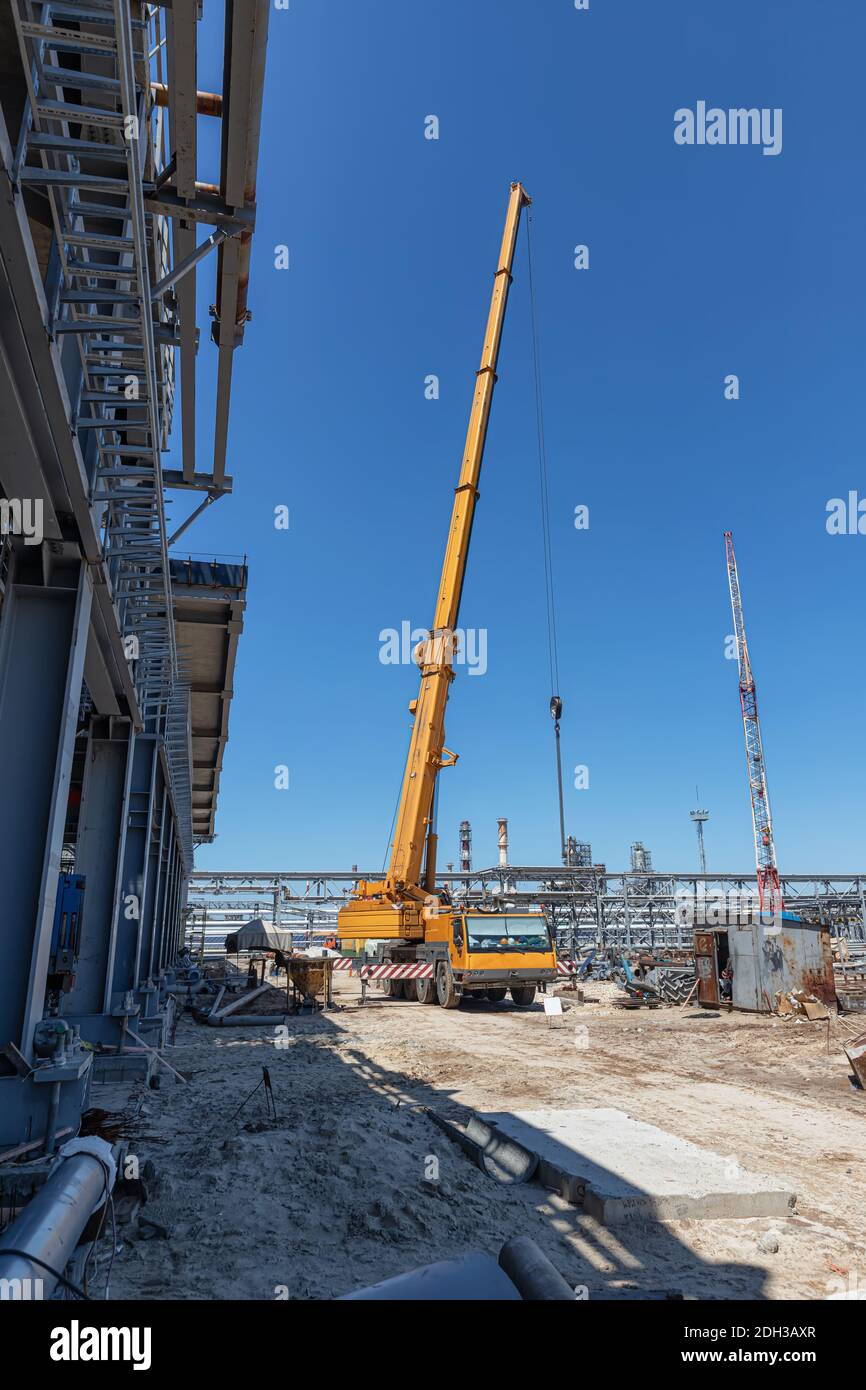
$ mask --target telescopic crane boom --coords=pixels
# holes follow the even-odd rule
[[[414,653],[421,671],[419,696],[409,706],[413,722],[389,866],[384,880],[359,882],[356,895],[339,913],[340,937],[399,937],[410,940],[423,934],[421,914],[423,905],[435,891],[435,849],[434,814],[436,782],[441,768],[454,765],[457,757],[445,747],[445,712],[450,684],[454,677],[455,637],[490,411],[496,378],[496,370],[521,212],[531,201],[520,183],[513,183],[511,188],[504,230],[457,488],[455,494],[432,629]]]
[[[724,532],[726,557],[739,667],[739,686],[744,729],[755,846],[759,901],[762,912],[780,913],[784,907],[776,861],[772,822],[763,751],[755,682],[752,672],[746,637],[742,603],[732,533]]]

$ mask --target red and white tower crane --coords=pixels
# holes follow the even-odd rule
[[[739,688],[744,729],[755,846],[759,901],[762,912],[780,913],[784,908],[776,860],[772,824],[755,684],[750,661],[745,630],[742,603],[732,533],[724,532],[726,557],[739,667]]]

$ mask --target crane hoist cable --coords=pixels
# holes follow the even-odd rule
[[[395,825],[399,807],[400,799],[400,791],[398,790],[394,805],[391,823],[387,838],[386,846],[383,857],[382,870],[383,874],[386,868],[389,854],[391,850]]]
[[[531,331],[531,344],[535,393],[540,502],[550,679],[551,684],[550,713],[554,723],[559,813],[561,854],[563,863],[567,863],[568,857],[565,830],[560,737],[560,721],[563,703],[559,694],[559,673],[556,625],[556,601],[552,557],[548,474],[537,314],[532,255],[532,215],[530,210],[527,217],[527,246]]]

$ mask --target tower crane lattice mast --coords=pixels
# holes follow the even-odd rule
[[[747,644],[741,595],[732,534],[725,531],[726,558],[739,668],[739,687],[744,730],[753,824],[759,899],[762,912],[780,913],[784,907],[777,866],[755,683]]]

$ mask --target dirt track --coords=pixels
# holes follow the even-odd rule
[[[471,1247],[496,1251],[511,1234],[531,1234],[572,1285],[587,1285],[591,1299],[631,1291],[720,1298],[821,1298],[866,1283],[866,1174],[862,1160],[866,1099],[850,1085],[839,1022],[828,1025],[673,1009],[622,1013],[610,1006],[610,986],[588,987],[602,1002],[567,1008],[563,1027],[551,1030],[540,1006],[467,1005],[456,1011],[380,999],[361,1010],[350,984],[336,998],[346,1007],[334,1014],[289,1022],[288,1046],[275,1047],[274,1028],[211,1030],[183,1020],[169,1060],[193,1079],[184,1087],[164,1075],[159,1092],[139,1092],[125,1109],[135,1149],[157,1165],[161,1180],[151,1210],[171,1234],[146,1240],[132,1233],[113,1267],[112,1295],[131,1298],[330,1297]],[[544,1106],[612,1106],[735,1159],[745,1168],[778,1176],[798,1192],[797,1215],[786,1220],[638,1222],[608,1230],[537,1186],[498,1187],[445,1138],[419,1107],[430,1106],[460,1121],[473,1109],[522,1109]],[[277,1105],[277,1120],[266,1120],[261,1090],[232,1118],[265,1066],[270,1069]],[[425,1182],[431,1155],[439,1159],[440,1185]]]

